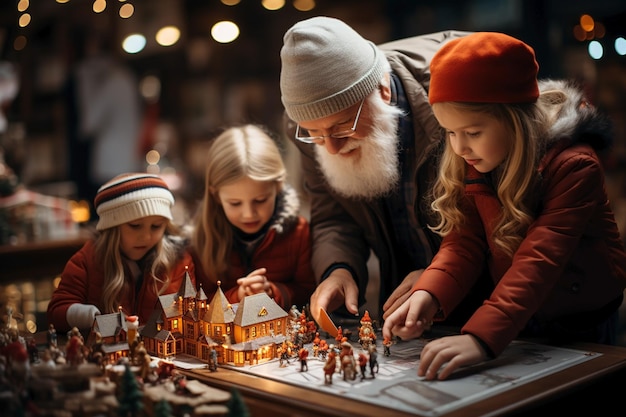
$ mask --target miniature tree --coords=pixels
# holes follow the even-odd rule
[[[155,404],[154,411],[154,417],[173,417],[171,405],[164,399],[161,399],[160,401]]]
[[[250,417],[250,414],[246,405],[238,389],[233,388],[231,391],[231,397],[227,404],[228,410],[227,417]]]
[[[143,393],[135,376],[128,365],[126,365],[125,370],[120,382],[119,392],[118,397],[119,407],[118,409],[120,417],[136,417],[140,415],[140,413],[144,406],[143,401]]]

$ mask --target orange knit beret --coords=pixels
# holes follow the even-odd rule
[[[537,80],[538,66],[533,49],[521,41],[505,34],[493,32],[477,32],[467,36],[449,41],[443,45],[433,58],[430,65],[431,77],[429,92],[429,100],[431,104],[441,102],[522,103],[531,103],[536,101],[539,95]]]

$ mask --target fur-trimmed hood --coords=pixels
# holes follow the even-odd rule
[[[565,102],[562,98],[556,98],[553,105],[560,108],[558,118],[549,131],[548,147],[563,138],[569,138],[574,143],[587,143],[597,150],[605,149],[611,146],[613,137],[611,122],[606,115],[599,113],[595,107],[587,100],[581,87],[571,81],[546,79],[539,82],[539,88],[543,97],[551,90],[565,92]]]
[[[277,233],[281,234],[287,232],[297,225],[299,216],[300,202],[297,192],[293,187],[285,183],[282,188],[277,197],[276,207],[274,215],[272,219],[270,228],[276,229]]]

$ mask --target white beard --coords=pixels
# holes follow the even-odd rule
[[[344,157],[339,154],[333,155],[326,151],[324,146],[315,146],[316,157],[327,180],[334,190],[345,197],[354,198],[373,199],[384,195],[392,190],[397,184],[399,180],[398,139],[396,134],[398,125],[398,116],[402,113],[400,109],[384,103],[378,94],[374,94],[372,99],[368,99],[371,107],[372,118],[371,122],[372,130],[369,136],[361,139],[347,138],[341,153],[358,148],[358,156]]]

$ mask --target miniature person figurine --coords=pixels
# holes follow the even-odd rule
[[[341,343],[340,362],[344,381],[349,380],[355,380],[357,371],[356,368],[357,364],[354,356],[353,349],[349,342],[345,341]]]
[[[303,372],[308,371],[308,367],[307,360],[309,352],[307,348],[303,347],[298,351],[298,355],[300,362],[300,366],[301,364],[300,371]]]
[[[375,373],[377,373],[379,369],[379,367],[377,359],[377,352],[376,345],[371,343],[368,349],[369,353],[369,363],[370,371],[372,378],[375,378]]]
[[[88,359],[89,362],[94,363],[103,367],[107,364],[106,363],[105,353],[103,347],[103,340],[102,336],[100,332],[95,332],[95,339],[94,343],[91,347],[90,355]]]
[[[54,326],[54,324],[50,323],[47,335],[47,339],[48,347],[57,346],[58,339],[56,330]]]
[[[313,346],[313,356],[316,357],[317,357],[319,352],[320,342],[321,340],[319,336],[319,332],[315,332],[315,336],[312,342]]]
[[[361,374],[361,380],[364,380],[366,377],[366,370],[368,362],[368,358],[366,354],[362,351],[358,354],[358,363],[360,368]]]
[[[334,349],[329,350],[327,359],[323,368],[324,372],[324,381],[326,385],[332,385],[332,377],[336,370],[337,363],[336,362],[336,354]]]
[[[384,337],[383,342],[384,352],[384,356],[389,357],[390,355],[390,347],[392,344],[392,342],[390,338],[386,337]]]
[[[131,316],[127,316],[126,318],[127,326],[127,340],[130,346],[137,338],[137,334],[139,325],[139,317],[135,315]]]
[[[363,316],[360,321],[361,326],[359,328],[359,342],[364,349],[368,349],[369,345],[376,342],[376,338],[371,319],[368,311],[366,310]]]
[[[8,331],[9,340],[10,342],[4,346],[3,351],[7,361],[6,371],[6,375],[10,383],[14,388],[16,392],[22,392],[30,376],[30,363],[27,349],[20,339],[16,328],[9,328]]]
[[[209,361],[208,366],[210,371],[213,372],[217,371],[217,362],[218,364],[217,352],[213,345],[209,345]]]
[[[143,381],[145,381],[151,371],[151,358],[146,349],[143,342],[139,342],[135,355],[136,355],[136,361],[139,365],[140,369],[140,376]]]
[[[67,362],[71,365],[76,366],[84,362],[83,347],[84,344],[82,336],[77,330],[76,333],[72,332],[69,332],[73,334],[68,341],[66,348],[66,356]]]
[[[343,336],[344,338],[342,327],[340,326],[338,326],[337,331],[337,335],[335,338],[335,339],[338,343],[339,344],[343,343],[342,342]]]
[[[29,358],[30,362],[34,364],[39,362],[39,351],[36,342],[34,338],[30,338],[27,344],[27,349],[29,356]]]
[[[43,366],[49,368],[55,368],[56,364],[53,358],[51,350],[48,348],[43,351],[41,355],[41,366]]]
[[[317,353],[322,360],[325,360],[328,353],[329,347],[329,346],[325,339],[321,339],[318,346]]]

